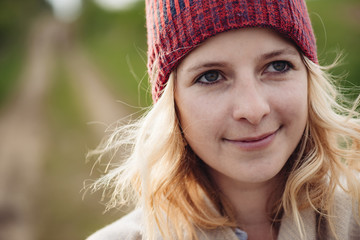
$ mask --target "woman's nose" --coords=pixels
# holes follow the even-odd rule
[[[270,113],[270,106],[266,95],[260,83],[253,77],[242,84],[235,84],[233,91],[232,101],[233,103],[233,118],[238,121],[241,120],[245,120],[254,125],[258,125],[264,117]]]

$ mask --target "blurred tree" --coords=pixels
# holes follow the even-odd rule
[[[13,42],[23,38],[25,32],[31,21],[28,21],[38,14],[44,11],[44,10],[48,10],[48,6],[45,1],[39,0],[31,0],[23,1],[20,5],[18,1],[9,0],[2,0],[0,3],[0,50],[10,44],[13,44]]]
[[[20,2],[12,0],[1,0],[0,3],[0,77],[0,106],[2,106],[5,100],[15,85],[19,76],[19,74],[24,56],[27,30],[32,22],[32,20],[42,13],[49,10],[49,7],[44,0],[29,0]]]

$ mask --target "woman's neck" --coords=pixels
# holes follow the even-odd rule
[[[270,239],[276,239],[278,228],[274,227],[271,218],[270,220],[271,207],[275,198],[273,194],[276,194],[275,190],[276,190],[279,183],[279,179],[275,178],[267,182],[261,183],[243,183],[231,181],[224,179],[216,179],[216,183],[229,202],[233,211],[233,215],[240,229],[246,231],[250,240],[254,240],[261,239],[265,240]]]
[[[233,192],[230,197],[230,202],[235,212],[236,221],[240,229],[244,230],[248,234],[249,240],[255,240],[259,239],[264,240],[273,240],[277,238],[278,229],[274,227],[272,222],[270,218],[269,201],[268,201],[272,192],[265,186],[260,186],[256,189],[239,190],[240,192]],[[265,189],[260,189],[263,187]]]
[[[238,224],[243,225],[248,225],[269,222],[269,211],[268,207],[270,203],[269,200],[274,188],[273,184],[270,182],[268,183],[252,184],[245,186],[242,184],[232,186],[228,184],[225,188],[221,188],[222,191],[228,199],[231,205],[235,212]]]

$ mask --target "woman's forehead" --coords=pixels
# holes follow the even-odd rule
[[[231,61],[231,58],[235,57],[248,58],[269,58],[278,55],[284,54],[289,55],[300,56],[299,52],[292,42],[273,30],[262,28],[250,28],[246,29],[238,29],[218,34],[206,40],[187,55],[178,66],[178,69],[190,70],[203,61],[208,62],[218,62]]]

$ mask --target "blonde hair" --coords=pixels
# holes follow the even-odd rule
[[[225,198],[207,175],[204,165],[185,143],[178,120],[174,98],[174,87],[175,77],[172,73],[160,99],[143,117],[132,123],[120,127],[94,151],[89,155],[98,155],[98,162],[106,152],[131,146],[129,154],[120,165],[114,167],[92,185],[93,190],[104,188],[110,195],[109,208],[117,207],[131,203],[143,209],[146,224],[145,239],[154,239],[157,230],[167,239],[198,239],[197,235],[198,231],[236,225],[231,209]],[[303,240],[305,232],[300,214],[301,210],[311,207],[321,215],[328,223],[332,232],[336,236],[332,215],[336,188],[340,187],[352,197],[354,205],[360,198],[360,185],[356,175],[360,172],[359,164],[360,156],[360,131],[359,114],[356,110],[356,103],[352,107],[344,106],[344,99],[335,88],[326,69],[303,57],[308,73],[308,93],[309,117],[304,134],[297,148],[282,171],[285,180],[282,194],[273,207],[272,221],[276,221],[284,214],[293,216]]]

